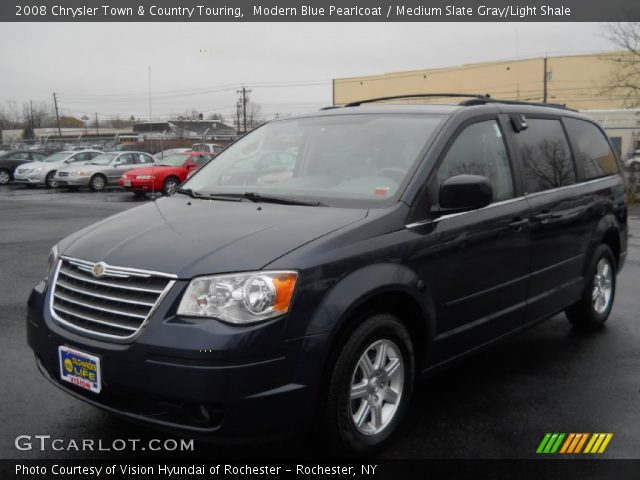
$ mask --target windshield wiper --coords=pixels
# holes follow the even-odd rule
[[[204,199],[214,200],[231,201],[242,201],[242,198],[236,195],[218,194],[211,194],[196,192],[189,188],[177,188],[176,193],[184,194],[190,196],[191,198]]]
[[[242,196],[247,199],[257,203],[261,202],[272,203],[287,205],[314,206],[318,206],[329,207],[330,205],[320,202],[310,202],[291,198],[272,196],[268,195],[264,195],[254,192],[245,192]]]

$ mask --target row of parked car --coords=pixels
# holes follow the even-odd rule
[[[155,155],[138,151],[118,151],[104,152],[92,149],[77,151],[61,151],[48,155],[44,152],[26,151],[8,152],[0,156],[0,185],[12,182],[34,188],[40,185],[50,188],[60,187],[76,190],[86,186],[93,191],[100,191],[110,186],[119,186],[125,190],[131,191],[137,196],[142,196],[150,192],[170,195],[193,172],[205,164],[221,151],[223,147],[212,149],[209,144],[197,144],[189,148],[171,149]]]

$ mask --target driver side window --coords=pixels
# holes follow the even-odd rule
[[[511,169],[502,132],[497,120],[489,120],[472,124],[465,128],[458,136],[449,149],[437,172],[437,177],[439,184],[453,176],[465,174],[485,176],[490,182],[493,189],[493,201],[499,201],[506,200],[514,197],[514,189]]]

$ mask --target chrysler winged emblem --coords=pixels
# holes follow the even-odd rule
[[[92,273],[95,278],[99,278],[103,276],[105,272],[106,263],[102,262],[98,262],[100,263],[96,263],[93,267]]]

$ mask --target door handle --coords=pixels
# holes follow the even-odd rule
[[[556,218],[558,217],[554,214],[550,212],[544,212],[537,214],[532,217],[532,220],[537,221],[535,222],[545,223],[552,219]]]
[[[523,219],[519,217],[517,217],[513,219],[513,220],[508,226],[512,231],[517,232],[521,230],[527,225],[529,224],[529,219]]]

